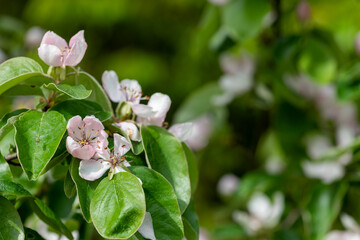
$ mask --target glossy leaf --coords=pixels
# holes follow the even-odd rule
[[[145,193],[146,203],[146,211],[151,214],[156,239],[183,239],[183,228],[180,211],[175,193],[170,183],[160,174],[153,170],[146,167],[133,167],[129,169],[140,179],[141,179],[143,188]]]
[[[189,172],[190,181],[191,185],[191,192],[194,193],[197,187],[199,175],[198,177],[198,169],[196,159],[194,154],[188,146],[183,142],[182,143],[182,144],[185,154],[187,161]]]
[[[25,239],[28,240],[45,240],[39,233],[32,229],[25,227],[24,226],[25,234]]]
[[[15,139],[17,147],[17,154],[23,168],[29,179],[34,180],[38,178],[45,170],[46,166],[54,155],[66,130],[66,120],[60,113],[53,111],[43,113],[36,111],[29,111],[20,116],[18,120],[14,124],[16,130]]]
[[[152,126],[141,126],[141,133],[148,166],[161,174],[170,182],[174,189],[177,196],[181,212],[184,212],[190,201],[191,191],[189,175],[187,162],[184,151],[179,140],[166,130],[160,127]]]
[[[108,112],[104,112],[104,110],[97,103],[85,100],[68,100],[58,104],[49,110],[56,111],[57,111],[64,115],[65,119],[68,120],[74,116],[79,115],[83,118],[86,116],[90,116],[93,115],[99,119],[99,120],[104,121],[110,118],[112,113]]]
[[[75,195],[76,191],[76,187],[74,181],[72,180],[70,172],[68,171],[65,177],[64,182],[64,190],[65,194],[68,198],[72,198]]]
[[[57,85],[53,83],[49,83],[49,84],[43,86],[44,88],[52,90],[57,90],[62,93],[74,99],[85,99],[89,97],[92,91],[93,90],[88,90],[82,85],[77,85],[73,86],[66,84],[59,84]]]
[[[94,77],[89,74],[85,72],[80,71],[79,73],[68,77],[67,78],[63,83],[64,84],[75,85],[79,85],[79,84],[83,85],[86,89],[91,90],[92,90],[91,94],[88,99],[90,101],[96,102],[98,104],[103,108],[103,110],[108,112],[113,113],[111,103],[103,89],[99,83]]]
[[[95,181],[88,181],[80,177],[79,172],[80,159],[73,158],[70,167],[70,171],[71,177],[74,183],[75,183],[77,194],[78,194],[79,202],[84,218],[87,222],[91,222],[90,208],[90,204],[92,199],[94,195],[95,190],[101,180],[102,179],[99,179]]]
[[[7,90],[11,88],[24,81],[34,77],[42,77],[41,79],[42,83],[47,83],[51,82],[51,79],[47,78],[43,72],[42,68],[37,62],[29,58],[23,57],[16,57],[18,58],[13,58],[6,61],[0,65],[0,94],[4,93]]]
[[[66,236],[68,238],[72,240],[73,238],[72,234],[56,215],[53,212],[50,208],[39,199],[35,198],[35,199],[30,201],[31,205],[32,208],[36,215],[45,223]]]
[[[0,223],[1,221],[0,228],[0,239],[3,240],[21,240],[25,239],[25,236],[23,226],[20,217],[18,213],[10,201],[0,196]]]
[[[198,217],[195,211],[194,206],[193,200],[190,201],[189,205],[183,215],[182,218],[184,224],[185,236],[187,240],[197,240],[199,237],[199,232]]]
[[[0,180],[12,180],[13,178],[10,168],[8,164],[5,160],[3,156],[0,153]]]
[[[105,178],[101,181],[96,190],[90,205],[91,216],[95,227],[102,237],[112,239],[125,239],[131,237],[139,228],[145,216],[145,196],[139,180],[132,174],[127,172],[121,172],[116,174],[115,174],[112,180]]]
[[[32,197],[32,195],[21,185],[8,180],[1,180],[0,183],[0,195],[1,195],[6,198],[11,199],[13,199],[19,197]]]

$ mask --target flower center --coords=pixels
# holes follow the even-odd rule
[[[82,146],[88,145],[89,143],[90,142],[86,139],[82,139],[79,141],[77,142]]]

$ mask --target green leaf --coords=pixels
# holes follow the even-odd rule
[[[190,201],[191,191],[189,175],[186,157],[182,146],[176,137],[175,137],[166,130],[160,127],[152,126],[141,126],[141,133],[147,162],[149,167],[155,170],[161,174],[170,182],[174,189],[177,196],[180,209],[183,214]]]
[[[68,198],[72,198],[75,195],[76,191],[76,187],[74,182],[71,177],[70,170],[69,170],[66,175],[64,181],[64,190],[65,194]]]
[[[191,192],[194,193],[197,187],[198,181],[198,169],[196,159],[194,154],[191,150],[186,144],[187,143],[182,142],[182,147],[183,147],[187,162],[189,171],[190,182],[191,186]]]
[[[31,199],[30,203],[33,210],[38,217],[45,223],[66,236],[68,238],[72,240],[73,238],[72,234],[56,215],[55,215],[51,209],[47,206],[39,199],[36,198],[32,200]]]
[[[44,74],[42,69],[40,65],[35,61],[29,58],[23,57],[16,57],[18,58],[13,58],[6,61],[0,65],[0,95],[9,89],[15,86],[24,81],[34,77],[42,77],[41,79],[42,83],[48,83],[52,81]]]
[[[184,224],[185,236],[187,240],[197,240],[199,237],[199,232],[198,217],[195,211],[194,206],[193,200],[190,201],[189,205],[183,215],[182,218]]]
[[[28,111],[28,109],[18,109],[14,111],[6,114],[1,118],[0,123],[0,129],[7,124],[8,121],[11,117],[20,115],[22,113]]]
[[[74,158],[73,157],[70,167],[70,171],[71,177],[74,183],[75,183],[76,189],[78,195],[80,207],[83,214],[84,218],[87,222],[91,222],[90,208],[90,204],[92,199],[94,195],[95,190],[101,180],[102,179],[99,179],[95,181],[88,181],[80,177],[79,172],[79,168],[80,162],[81,160]]]
[[[113,114],[111,103],[103,89],[99,83],[94,77],[89,74],[85,72],[80,71],[79,73],[68,77],[67,78],[63,83],[64,84],[75,85],[79,85],[79,84],[83,85],[86,89],[92,90],[91,94],[88,99],[89,100],[95,102],[101,106],[104,111],[109,112]]]
[[[0,180],[10,180],[10,182],[13,178],[10,168],[8,164],[2,155],[0,153]]]
[[[53,83],[51,83],[42,86],[44,87],[51,90],[57,90],[66,95],[74,99],[85,99],[89,97],[92,91],[93,90],[88,90],[82,85],[77,85],[73,86],[66,84],[59,84],[57,85]]]
[[[87,116],[89,116],[93,115],[99,119],[100,121],[104,121],[110,118],[112,113],[108,112],[104,112],[104,111],[101,106],[100,107],[97,103],[85,100],[68,100],[58,104],[49,110],[59,112],[64,115],[64,116],[67,121],[74,116],[79,115],[83,118]]]
[[[16,131],[15,136],[15,140],[17,148],[17,154],[20,162],[25,172],[30,180],[34,180],[44,173],[46,166],[54,155],[66,130],[66,121],[62,114],[55,111],[52,111],[43,113],[33,110],[22,114],[14,124]]]
[[[161,175],[155,171],[146,167],[131,167],[130,169],[137,177],[141,179],[143,188],[145,193],[146,205],[146,211],[151,214],[156,239],[183,239],[183,228],[180,211],[175,193],[170,183]]]
[[[14,199],[18,197],[32,197],[32,195],[21,185],[8,180],[1,180],[0,183],[0,195],[4,196],[6,198],[10,199]]]
[[[45,240],[39,233],[32,229],[25,227],[24,226],[25,234],[25,239],[28,240]]]
[[[139,228],[145,216],[145,196],[139,180],[132,174],[127,172],[126,172],[122,172],[115,174],[113,179],[109,181],[108,178],[104,178],[98,186],[91,202],[90,209],[92,219],[95,227],[101,236],[105,238],[116,239],[125,239],[131,237]]]
[[[309,224],[311,228],[311,239],[316,240],[323,240],[326,234],[331,228],[334,221],[338,215],[341,209],[343,199],[348,188],[347,184],[340,183],[333,185],[321,185],[317,188],[315,190],[312,196],[312,198],[308,206],[309,213],[311,214],[311,220]]]
[[[25,239],[25,236],[23,226],[20,217],[18,213],[10,201],[0,196],[0,223],[1,221],[0,228],[0,239],[3,240],[21,240]]]
[[[264,22],[266,15],[270,10],[270,6],[269,1],[265,0],[234,0],[225,5],[224,4],[222,15],[223,19],[223,28],[227,29],[230,32],[231,36],[238,40],[243,41],[256,36],[261,31],[264,26]]]

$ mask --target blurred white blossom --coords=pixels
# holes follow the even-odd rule
[[[232,174],[225,174],[225,175],[221,177],[217,185],[217,190],[219,193],[220,194],[224,196],[229,196],[233,194],[236,190],[238,187],[240,182],[238,177],[236,175]]]
[[[360,227],[354,219],[350,216],[346,214],[342,214],[340,220],[341,218],[342,225],[345,227],[346,231],[334,230],[330,232],[325,236],[324,240],[360,240]]]
[[[228,3],[230,0],[208,0],[209,2],[213,4],[218,6],[222,6]]]
[[[0,63],[4,62],[5,60],[6,62],[7,56],[4,51],[0,49]]]
[[[278,224],[283,212],[284,208],[284,197],[282,193],[276,192],[273,196],[273,201],[271,201],[269,197],[263,193],[258,192],[253,194],[247,205],[248,213],[241,211],[234,211],[233,216],[234,221],[243,226],[249,235],[255,235],[259,231],[263,229],[269,229],[273,228]]]
[[[186,141],[185,141],[188,146],[193,150],[197,151],[202,149],[207,146],[212,130],[213,125],[213,121],[211,117],[208,115],[204,115],[192,121],[192,129],[190,134]]]
[[[283,172],[286,166],[284,161],[280,157],[274,156],[272,156],[266,159],[265,168],[266,172],[267,172],[270,174],[279,174]]]
[[[45,33],[45,30],[38,26],[33,26],[35,27],[31,27],[26,33],[25,38],[25,43],[28,48],[35,48],[39,47],[40,44]]]

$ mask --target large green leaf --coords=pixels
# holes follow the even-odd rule
[[[25,236],[23,226],[20,217],[18,213],[10,201],[0,196],[0,223],[1,221],[0,228],[0,239],[3,240],[21,240],[25,239]]]
[[[87,116],[89,116],[93,115],[99,119],[99,120],[104,121],[110,118],[111,117],[111,113],[109,112],[105,112],[97,103],[85,100],[68,100],[58,104],[49,110],[52,110],[57,111],[64,115],[65,119],[68,120],[74,116],[79,115],[83,118]]]
[[[160,127],[152,126],[141,126],[141,133],[148,166],[161,174],[170,182],[174,189],[176,194],[181,212],[184,212],[190,201],[191,193],[191,189],[188,168],[187,162],[184,151],[180,142],[171,134],[166,130]]]
[[[233,0],[224,6],[222,14],[223,26],[231,35],[233,37],[238,40],[245,40],[254,37],[261,31],[264,26],[264,22],[266,14],[270,11],[270,6],[269,1],[265,0]]]
[[[343,199],[348,187],[346,184],[340,183],[331,186],[327,185],[322,185],[315,189],[308,207],[309,212],[311,216],[311,220],[310,224],[311,230],[311,240],[322,240],[326,234],[331,228],[334,221],[338,215],[341,209]]]
[[[182,145],[184,150],[188,165],[190,181],[191,185],[191,192],[194,193],[196,189],[198,182],[198,177],[199,179],[198,172],[198,171],[196,159],[194,154],[188,146],[183,142]]]
[[[57,85],[53,83],[50,83],[43,86],[44,87],[47,89],[53,90],[57,90],[62,93],[74,99],[85,99],[89,97],[92,91],[93,90],[88,90],[82,85],[77,85],[73,86],[66,84],[59,84]]]
[[[70,167],[70,171],[71,177],[74,183],[75,183],[77,194],[78,194],[79,202],[84,218],[87,222],[91,222],[90,207],[91,199],[93,198],[95,190],[101,180],[100,179],[95,181],[88,181],[80,177],[79,172],[79,168],[80,162],[81,160],[74,158],[73,157]]]
[[[60,233],[65,235],[68,238],[72,240],[73,238],[72,234],[56,215],[54,213],[50,208],[39,199],[35,198],[35,199],[30,200],[31,206],[36,215],[45,223],[53,228]]]
[[[141,179],[143,188],[145,193],[146,203],[146,211],[151,214],[156,239],[183,239],[183,228],[180,211],[175,193],[170,183],[161,175],[155,171],[146,167],[131,167],[130,169],[135,175]]]
[[[94,225],[97,230],[103,238],[116,239],[125,239],[131,237],[139,228],[145,216],[145,196],[139,180],[132,174],[127,172],[126,172],[122,172],[115,174],[112,180],[105,178],[101,181],[96,190],[90,205],[90,210]]]
[[[8,180],[1,180],[0,183],[0,195],[1,195],[9,199],[14,199],[18,197],[32,197],[32,195],[21,185]]]
[[[70,171],[68,171],[64,179],[64,189],[65,195],[69,198],[71,198],[75,195],[76,191],[76,187],[74,182],[71,177]]]
[[[40,65],[35,61],[29,58],[23,57],[16,57],[18,58],[13,58],[6,61],[0,65],[0,94],[22,82],[31,78],[36,77],[43,77],[39,80],[43,83],[48,83],[52,81],[44,74],[42,69]]]
[[[199,237],[199,232],[198,217],[195,211],[194,206],[193,200],[190,201],[189,205],[183,215],[182,218],[184,224],[185,236],[187,240],[197,240]]]
[[[79,73],[68,77],[67,78],[63,83],[64,84],[75,85],[79,85],[79,84],[83,85],[86,89],[91,90],[92,90],[92,92],[88,99],[89,100],[98,103],[102,108],[105,111],[113,113],[111,103],[103,89],[99,83],[94,77],[89,74],[85,72],[80,71]]]
[[[0,153],[0,180],[12,180],[13,178],[10,168],[8,164],[5,160],[3,156]]]
[[[17,154],[23,168],[29,179],[34,180],[38,178],[45,170],[46,166],[54,155],[66,130],[66,121],[62,114],[55,111],[52,111],[43,113],[36,111],[29,111],[20,116],[18,120],[14,124],[16,130],[15,139],[17,150]]]

